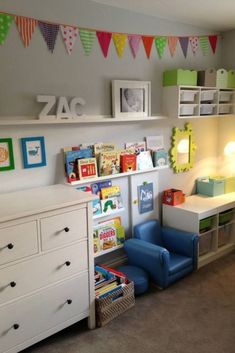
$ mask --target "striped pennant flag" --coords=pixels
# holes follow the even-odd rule
[[[20,35],[25,47],[27,48],[32,38],[32,34],[34,33],[37,23],[37,20],[25,17],[20,16],[16,16],[15,18],[15,22],[16,24]]]
[[[78,37],[78,29],[79,28],[65,25],[60,25],[61,35],[62,33],[63,40],[65,44],[68,54],[71,54],[72,52],[73,47]]]
[[[59,29],[59,25],[55,24],[46,23],[39,21],[38,24],[43,37],[47,45],[49,50],[53,53],[55,44]]]
[[[196,51],[197,52],[199,45],[199,38],[196,36],[191,36],[190,38],[189,36],[189,40],[192,50],[192,51],[195,56]]]
[[[127,35],[125,34],[113,33],[112,36],[113,40],[118,56],[121,58],[123,55],[127,40]]]
[[[96,32],[92,30],[82,29],[79,30],[80,37],[81,43],[82,41],[83,48],[85,52],[86,55],[90,55],[93,45],[95,37],[96,37]]]
[[[169,36],[171,37],[168,37],[168,46],[171,56],[173,57],[175,53],[178,41],[178,37],[173,36]]]
[[[1,45],[4,44],[5,40],[7,36],[8,32],[13,20],[13,16],[1,13],[0,14],[0,43]]]
[[[207,36],[202,36],[204,37],[200,37],[199,42],[200,42],[200,46],[202,50],[203,55],[207,55],[208,53],[209,45],[209,41]]]
[[[134,58],[135,58],[138,52],[141,38],[141,36],[136,34],[131,34],[129,35],[128,36],[129,44]]]
[[[167,42],[167,38],[165,37],[155,37],[155,43],[158,54],[160,59],[161,59],[164,53],[165,47]]]
[[[146,54],[149,60],[150,56],[152,47],[153,39],[154,41],[154,36],[142,36],[142,39]]]

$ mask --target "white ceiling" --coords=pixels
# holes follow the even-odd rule
[[[175,21],[217,31],[225,31],[235,29],[235,0],[91,0],[93,1],[102,4],[108,5],[133,11],[156,17]]]

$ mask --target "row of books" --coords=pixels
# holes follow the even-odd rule
[[[112,269],[106,268],[105,267],[96,265],[95,268],[95,296],[100,299],[104,298],[111,294],[113,294],[124,287],[126,285],[127,281],[126,277],[121,273]]]
[[[146,142],[140,142],[126,143],[124,150],[118,150],[115,144],[109,143],[100,143],[92,145],[84,144],[63,149],[65,164],[65,170],[68,182],[93,178],[100,176],[104,176],[138,170],[150,169],[155,166],[167,164],[167,153],[163,148],[153,149],[146,149]]]

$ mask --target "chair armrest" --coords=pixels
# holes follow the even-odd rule
[[[124,242],[124,249],[128,257],[128,264],[136,266],[142,268],[148,272],[152,281],[158,285],[163,288],[168,285],[167,278],[168,280],[169,266],[169,252],[164,248],[154,244],[138,239],[130,239]]]
[[[199,238],[197,234],[196,233],[188,232],[165,226],[166,227],[162,227],[162,237],[164,245],[170,252],[176,253],[193,258],[193,262],[194,268],[195,270],[197,268],[198,246],[198,242]]]

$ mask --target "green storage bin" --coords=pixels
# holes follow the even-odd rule
[[[200,219],[199,228],[200,233],[202,233],[211,229],[212,227],[212,225],[213,217],[209,217],[201,220]]]
[[[229,70],[228,72],[227,87],[228,88],[235,88],[235,70]]]
[[[219,225],[223,225],[231,221],[233,217],[233,209],[231,209],[220,213],[219,216]]]
[[[235,192],[235,176],[233,177],[226,177],[225,180],[225,193]]]
[[[197,71],[193,70],[173,69],[175,70],[172,70],[164,71],[163,76],[163,86],[186,85],[189,86],[196,86],[197,84]]]
[[[224,194],[224,188],[225,182],[223,177],[212,178],[208,177],[204,177],[200,178],[197,178],[196,183],[196,189],[197,194],[208,195],[206,196],[211,196],[211,197],[220,195]]]

